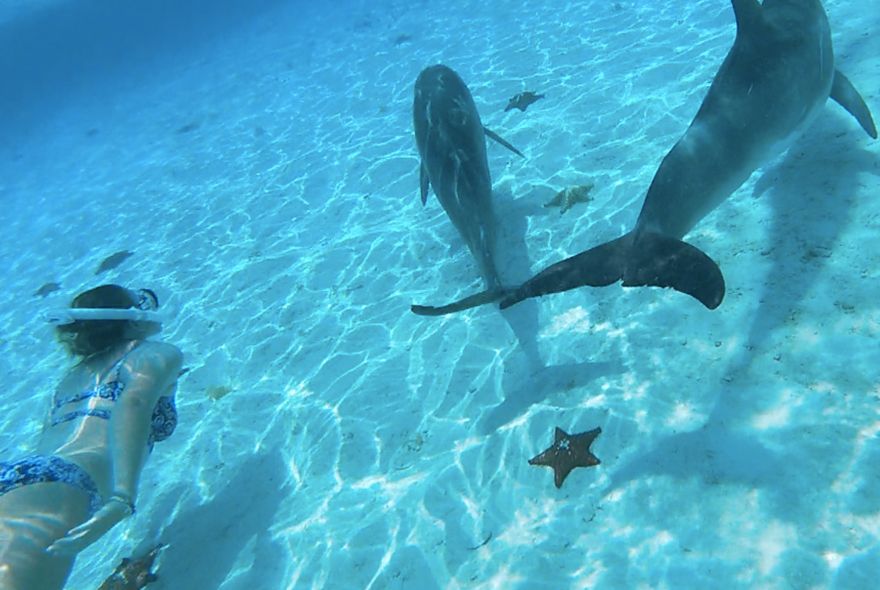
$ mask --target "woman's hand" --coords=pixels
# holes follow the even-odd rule
[[[122,497],[114,495],[86,522],[68,531],[66,535],[47,548],[48,552],[57,554],[70,555],[78,553],[97,540],[119,522],[133,513],[131,502]]]

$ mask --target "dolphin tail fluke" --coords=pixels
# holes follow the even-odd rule
[[[496,133],[489,129],[484,126],[484,131],[487,136],[508,149],[521,157],[525,157],[522,153],[511,144]]]
[[[500,307],[504,309],[525,299],[587,286],[597,287],[608,286],[622,279],[625,287],[642,286],[654,286],[671,288],[694,297],[711,310],[721,304],[725,291],[724,280],[719,267],[704,253],[690,244],[668,236],[642,231],[636,236],[633,232],[552,265],[519,287],[501,296]]]
[[[496,301],[507,292],[503,289],[490,289],[442,306],[434,306],[412,305],[411,310],[414,314],[425,316],[438,316],[445,315],[472,308]]]
[[[526,299],[569,290],[585,286],[600,287],[610,285],[624,278],[627,256],[632,239],[630,234],[621,237],[551,265],[500,299],[500,308],[505,309]]]
[[[710,257],[697,248],[683,241],[664,235],[642,231],[636,239],[628,258],[622,286],[653,286],[673,289],[692,296],[709,309],[716,309],[723,300],[725,292],[725,283],[720,268]]]
[[[830,96],[835,101],[852,114],[861,126],[868,134],[871,138],[878,139],[878,134],[874,122],[869,109],[859,93],[848,79],[840,71],[835,70]]]

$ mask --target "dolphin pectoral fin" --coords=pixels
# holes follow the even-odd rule
[[[500,302],[500,308],[505,309],[526,299],[569,290],[585,286],[601,287],[610,285],[623,278],[626,265],[626,257],[632,241],[631,233],[551,265],[503,297]]]
[[[484,131],[487,136],[513,152],[521,157],[525,157],[522,153],[511,144],[507,141],[494,132],[484,126]]]
[[[877,131],[869,109],[859,93],[852,84],[839,70],[835,70],[830,96],[835,101],[854,116],[863,129],[874,139],[878,138]]]
[[[442,306],[433,306],[411,305],[411,311],[417,315],[428,316],[436,316],[445,315],[483,305],[497,300],[507,292],[503,289],[490,289],[464,298],[452,303]]]
[[[623,277],[623,286],[654,286],[668,288],[687,294],[698,300],[709,309],[716,309],[722,301],[725,293],[725,283],[720,269],[714,261],[699,249],[685,242],[665,235],[642,231],[635,240],[627,262],[627,267]]]
[[[423,205],[426,205],[427,200],[428,196],[429,180],[428,174],[426,169],[424,163],[420,163],[420,187],[421,201]]]

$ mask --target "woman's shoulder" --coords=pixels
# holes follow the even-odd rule
[[[152,340],[144,340],[131,351],[135,352],[172,357],[178,357],[182,358],[182,351],[176,346],[167,342]]]
[[[141,370],[150,369],[165,372],[172,372],[176,375],[182,366],[183,354],[179,348],[166,342],[148,340],[142,342],[130,352],[127,359],[132,367],[136,367]]]

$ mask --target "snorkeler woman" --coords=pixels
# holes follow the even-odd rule
[[[162,330],[156,295],[148,289],[133,291],[117,285],[103,285],[76,295],[70,307],[45,314],[47,321],[55,325],[55,336],[77,363],[63,376],[53,397],[51,408],[34,453],[17,460],[0,461],[0,589],[5,590],[58,590],[64,587],[78,553],[134,511],[139,477],[153,443],[169,437],[178,421],[173,397],[182,362],[182,351],[170,344],[146,339]]]

